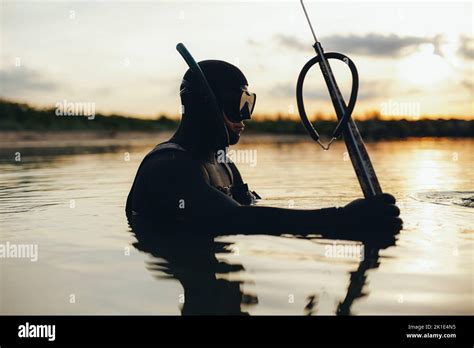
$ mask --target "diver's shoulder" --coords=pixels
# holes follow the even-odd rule
[[[173,171],[176,169],[187,170],[196,169],[202,167],[202,161],[194,156],[192,152],[185,149],[177,144],[167,143],[163,143],[158,145],[146,155],[143,161],[145,167],[150,167],[162,171]]]
[[[144,158],[150,160],[155,159],[162,160],[171,159],[169,160],[178,159],[182,159],[191,158],[190,153],[185,148],[180,145],[176,143],[168,142],[157,144]]]
[[[149,152],[147,156],[151,155],[156,153],[156,154],[160,153],[160,154],[169,152],[178,153],[187,153],[188,151],[183,147],[179,144],[173,142],[167,141],[168,142],[164,142],[157,145]]]

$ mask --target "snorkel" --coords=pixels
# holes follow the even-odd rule
[[[226,127],[224,123],[222,111],[219,107],[216,97],[209,84],[202,70],[187,49],[182,43],[178,43],[176,48],[186,62],[197,78],[201,87],[201,91],[203,91],[203,96],[204,102],[210,111],[208,117],[211,118],[212,123],[216,125],[218,132],[216,135],[216,149],[224,149],[228,147],[229,143],[229,135]]]

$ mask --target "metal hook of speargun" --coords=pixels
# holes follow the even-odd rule
[[[350,58],[340,53],[332,52],[325,53],[317,37],[305,7],[303,0],[300,0],[304,12],[312,33],[315,42],[313,46],[317,55],[309,60],[302,69],[298,78],[296,91],[297,103],[300,117],[306,129],[314,141],[318,143],[324,150],[328,150],[333,142],[344,132],[344,139],[352,164],[365,197],[370,197],[382,193],[377,177],[357,126],[351,116],[356,102],[359,83],[357,69],[355,65]],[[338,121],[337,125],[333,132],[330,142],[326,146],[321,142],[319,134],[314,127],[307,116],[304,105],[303,96],[303,88],[304,80],[308,71],[316,64],[318,64],[325,80]],[[329,63],[330,59],[339,60],[348,65],[352,75],[352,88],[347,106],[336,82]]]
[[[332,143],[336,140],[338,139],[334,137],[328,142],[327,146],[318,139],[317,142],[324,151],[328,151],[330,148]]]
[[[317,55],[306,64],[300,73],[297,84],[297,102],[300,115],[305,127],[311,136],[324,150],[328,150],[333,142],[339,137],[351,117],[357,97],[358,89],[358,74],[355,64],[346,56],[340,53],[333,52],[325,53],[320,43],[317,38],[313,27],[303,2],[303,0],[300,0],[304,13],[310,27],[315,42],[313,46]],[[330,142],[326,145],[321,142],[319,134],[307,117],[303,100],[303,84],[307,73],[315,64],[319,64],[322,73],[329,91],[332,102],[335,108],[339,120],[337,125],[333,132]],[[352,76],[352,84],[351,93],[348,106],[342,109],[339,104],[344,101],[342,95],[338,87],[328,61],[329,59],[333,59],[342,61],[349,66]],[[341,114],[338,110],[343,110]]]

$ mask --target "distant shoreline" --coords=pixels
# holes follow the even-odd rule
[[[122,132],[97,130],[81,131],[8,131],[0,130],[0,148],[7,148],[38,147],[44,148],[51,147],[59,147],[82,146],[86,147],[99,146],[114,146],[126,144],[139,145],[147,145],[155,141],[158,142],[171,136],[172,132],[162,131],[142,132],[138,131]]]
[[[80,147],[113,146],[127,145],[138,146],[148,146],[168,140],[173,135],[173,131],[104,131],[100,130],[78,131],[6,131],[0,130],[0,148],[7,149],[27,147],[38,147],[42,148],[53,147],[69,147],[76,146]],[[261,133],[244,133],[240,142],[242,144],[255,142],[256,140],[260,143],[274,143],[276,139],[279,141],[287,143],[307,141],[312,142],[311,138],[304,134],[283,134]]]
[[[0,130],[3,134],[2,138],[17,137],[16,141],[40,141],[47,132],[49,137],[55,137],[59,139],[65,134],[74,134],[74,139],[85,138],[100,140],[96,137],[112,139],[137,137],[137,141],[141,141],[146,134],[156,134],[164,132],[174,132],[179,125],[179,120],[172,119],[163,115],[158,118],[149,120],[126,117],[118,115],[105,116],[98,114],[89,120],[87,116],[57,116],[54,108],[39,109],[23,104],[16,103],[0,99]],[[369,119],[357,122],[358,127],[364,139],[368,141],[375,140],[402,139],[417,137],[435,137],[468,138],[474,137],[474,120],[450,119],[424,119],[413,121],[404,119],[398,120],[384,120],[373,114]],[[307,136],[307,133],[300,120],[279,118],[275,119],[262,119],[246,122],[245,134],[267,134],[290,136]],[[315,125],[322,135],[330,136],[335,126],[335,121],[321,120]]]
[[[9,153],[12,149],[29,148],[44,148],[87,147],[105,147],[128,146],[151,146],[167,140],[172,136],[173,132],[169,131],[104,131],[100,130],[78,131],[6,131],[0,130],[0,152],[6,149]],[[276,143],[313,142],[307,134],[282,134],[254,132],[244,132],[240,142],[241,144],[258,142],[259,143]],[[378,139],[377,141],[398,141],[418,139],[433,139],[433,137],[408,137],[400,139]],[[367,143],[375,141],[368,138]],[[451,139],[456,139],[456,137],[444,137]],[[459,139],[466,139],[466,137],[459,137]]]

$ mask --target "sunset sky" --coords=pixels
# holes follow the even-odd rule
[[[117,1],[81,2],[59,1],[49,2],[1,1],[1,27],[0,96],[38,106],[50,106],[63,101],[95,103],[97,111],[153,118],[160,114],[179,115],[179,92],[180,79],[188,67],[175,49],[177,42],[183,42],[197,60],[220,59],[238,65],[250,81],[249,89],[258,94],[255,114],[271,114],[296,115],[295,85],[299,72],[305,63],[314,56],[312,36],[298,0],[281,2],[269,1]],[[408,107],[412,118],[429,115],[474,118],[474,47],[472,2],[319,2],[307,1],[307,8],[317,35],[326,51],[338,51],[347,55],[357,64],[360,80],[359,97],[355,113],[362,114],[372,111],[379,111],[397,119],[397,107]],[[330,114],[332,109],[320,72],[315,69],[309,74],[305,92],[308,113]],[[347,68],[342,64],[333,64],[337,79],[347,96],[350,78]]]

